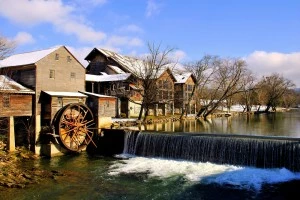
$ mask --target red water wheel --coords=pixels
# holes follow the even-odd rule
[[[75,103],[73,104],[69,104],[64,107],[57,112],[53,120],[53,123],[55,127],[55,135],[57,135],[58,141],[59,143],[69,150],[75,152],[79,151],[83,149],[91,142],[95,145],[93,141],[93,136],[94,124],[95,126],[93,115],[91,111],[85,104],[81,103]]]

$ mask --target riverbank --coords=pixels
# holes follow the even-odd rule
[[[33,167],[26,167],[25,163],[32,160],[41,159],[40,157],[36,155],[32,152],[23,147],[17,147],[15,152],[9,152],[5,151],[6,144],[2,141],[0,141],[0,191],[5,188],[24,188],[31,184],[37,184],[45,179],[55,179],[56,176],[60,176],[64,175],[57,171],[48,171],[40,169]]]

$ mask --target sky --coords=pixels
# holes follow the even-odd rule
[[[66,45],[71,51],[83,64],[88,65],[84,59],[93,48],[97,47],[111,50],[128,56],[139,56],[148,53],[147,44],[161,45],[161,49],[174,48],[171,56],[177,58],[180,63],[185,63],[200,60],[205,54],[214,55],[225,58],[237,58],[245,60],[249,69],[258,77],[265,76],[277,73],[290,80],[300,87],[300,0],[294,0],[175,0],[0,0],[0,34],[5,37],[17,42],[17,47],[14,53],[19,53],[45,49],[60,45]]]

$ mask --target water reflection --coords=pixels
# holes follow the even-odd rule
[[[300,138],[300,113],[298,109],[296,109],[288,112],[279,113],[263,114],[255,115],[257,114],[245,115],[238,115],[231,117],[226,117],[214,118],[206,121],[202,120],[190,120],[161,123],[151,124],[139,128],[142,130],[164,131],[171,132],[188,132],[211,133],[234,134],[250,135],[267,136],[276,136],[291,137]]]

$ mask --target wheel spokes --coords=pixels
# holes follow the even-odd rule
[[[91,131],[92,127],[95,123],[94,122],[93,116],[90,110],[83,104],[70,104],[64,111],[61,115],[59,125],[59,133],[61,141],[65,147],[72,151],[76,151],[80,150],[82,146],[88,145],[91,141],[96,147],[96,145],[92,140],[93,135],[93,131]]]

